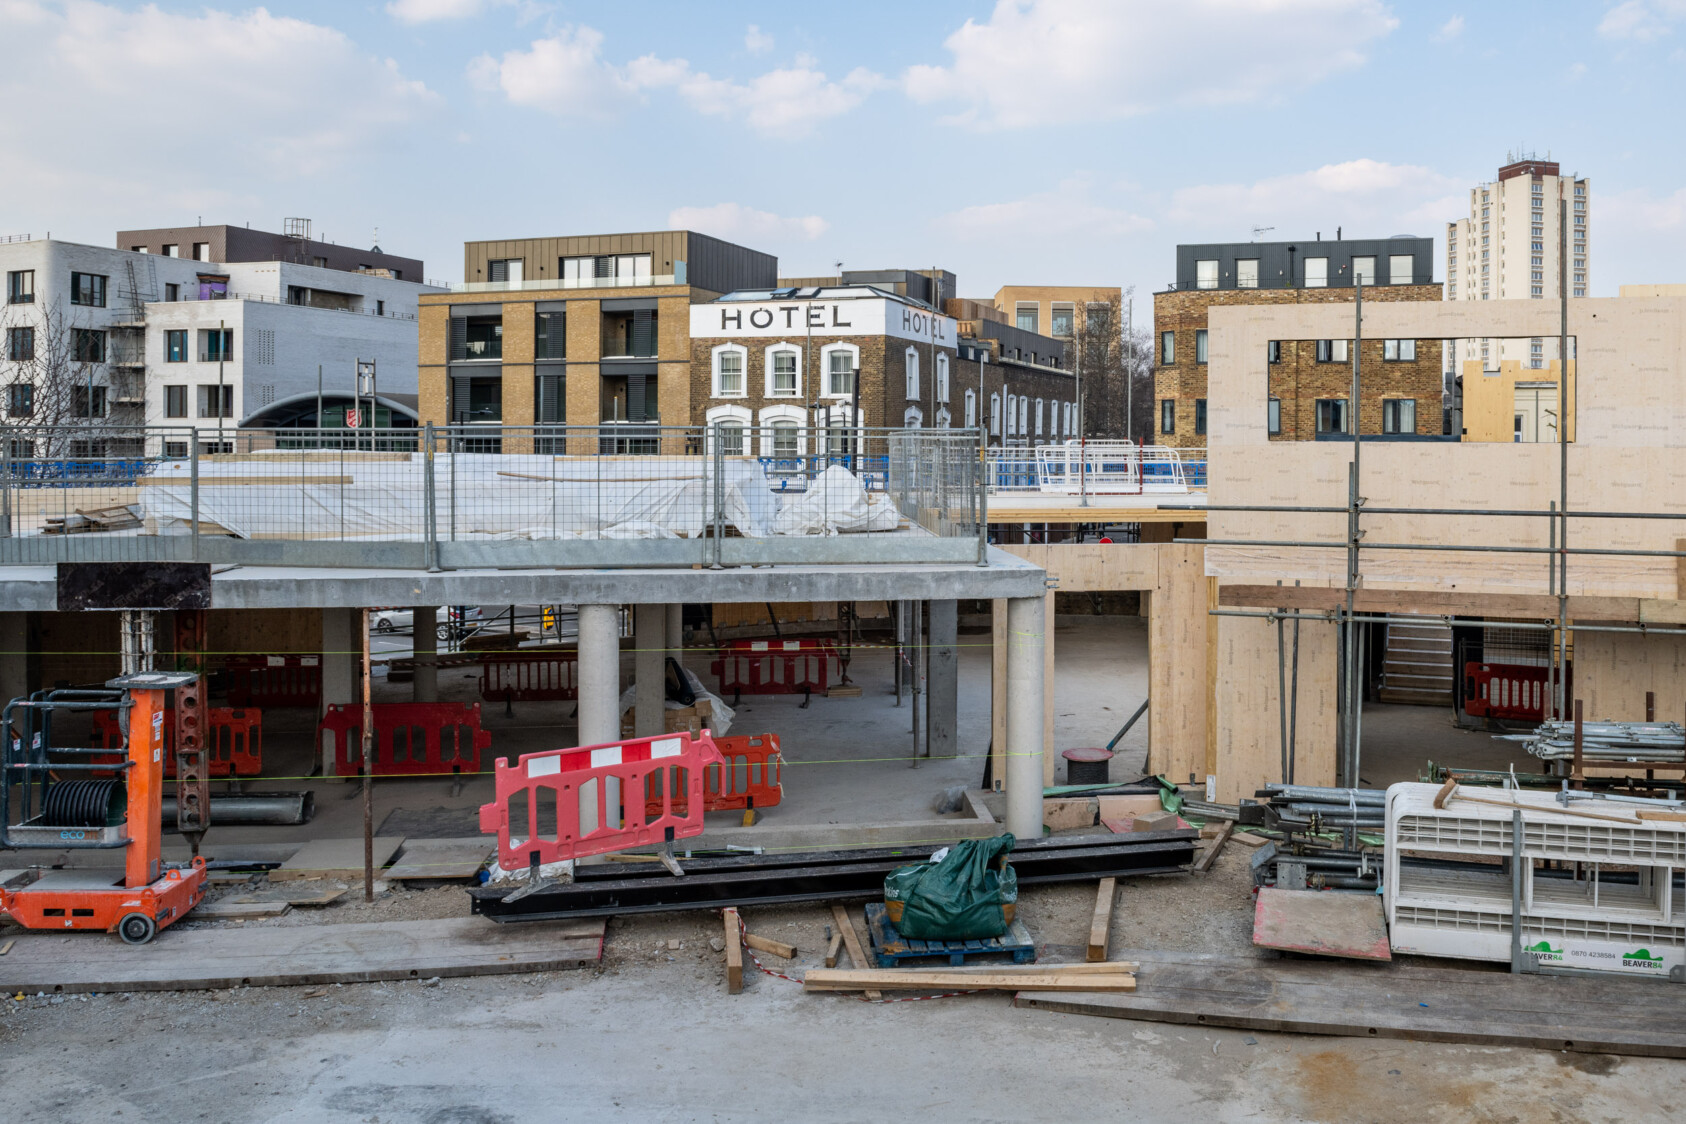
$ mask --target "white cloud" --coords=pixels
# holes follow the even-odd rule
[[[1438,28],[1433,38],[1440,42],[1449,42],[1461,36],[1465,26],[1465,21],[1463,15],[1454,15]]]
[[[1307,172],[1267,178],[1250,183],[1199,185],[1174,191],[1166,217],[1172,227],[1186,230],[1185,241],[1207,238],[1241,239],[1253,225],[1273,226],[1276,239],[1300,239],[1319,231],[1332,238],[1338,226],[1351,237],[1384,237],[1405,232],[1434,237],[1448,221],[1467,211],[1467,185],[1426,167],[1360,159],[1323,166]]]
[[[1016,200],[970,205],[938,217],[937,226],[962,241],[1012,238],[1041,239],[1070,236],[1088,239],[1108,239],[1152,229],[1153,221],[1124,208],[1094,201],[1092,183],[1083,177],[1061,181],[1053,190],[1032,194]]]
[[[0,73],[0,99],[29,109],[0,116],[0,150],[7,152],[6,210],[61,219],[55,225],[88,238],[85,225],[116,220],[129,226],[202,210],[208,219],[235,201],[250,203],[254,197],[224,185],[299,183],[327,171],[343,171],[388,146],[407,125],[430,117],[439,100],[421,83],[405,76],[394,61],[369,55],[338,30],[256,8],[237,14],[209,9],[177,14],[151,6],[130,10],[84,0],[49,7],[26,0],[9,0],[0,11],[9,62]],[[182,60],[199,60],[211,69],[189,74]],[[216,155],[208,164],[194,154],[214,142]]]
[[[1668,35],[1672,30],[1671,24],[1686,18],[1686,0],[1625,0],[1610,9],[1598,25],[1598,34],[1610,39],[1624,39],[1646,42]]]
[[[742,83],[694,70],[685,59],[662,59],[649,54],[619,66],[603,58],[604,35],[589,27],[564,28],[551,37],[533,41],[528,49],[507,51],[500,60],[484,54],[470,64],[469,78],[482,89],[501,90],[512,103],[534,107],[563,116],[601,116],[620,110],[655,89],[671,89],[699,113],[742,120],[759,133],[785,137],[805,135],[822,121],[846,113],[887,83],[882,77],[861,67],[833,82],[809,56],[798,56],[791,66],[775,69]]]
[[[484,7],[483,0],[390,0],[385,9],[389,15],[405,23],[420,23],[467,18],[479,14]]]
[[[787,217],[729,202],[707,207],[679,207],[669,212],[668,223],[671,228],[692,230],[746,245],[773,245],[794,240],[812,241],[822,236],[831,225],[819,215]]]
[[[563,117],[605,117],[637,99],[640,83],[624,69],[610,65],[600,56],[604,36],[590,27],[563,27],[553,36],[533,41],[528,49],[506,51],[500,60],[483,54],[469,64],[468,75],[474,85],[488,91],[500,90],[511,103],[540,109]]]
[[[762,32],[758,26],[753,24],[748,26],[744,41],[746,49],[753,54],[760,54],[771,50],[774,46],[775,41],[772,35]]]
[[[1584,76],[1587,72],[1588,68],[1586,64],[1582,62],[1574,62],[1568,69],[1568,76],[1570,80],[1578,80]]]
[[[968,22],[944,41],[953,58],[949,66],[914,65],[902,78],[908,94],[920,103],[956,102],[966,106],[950,120],[978,127],[1018,128],[1050,123],[1113,119],[1146,113],[1163,106],[1229,104],[1273,97],[1363,65],[1365,48],[1398,26],[1380,0],[1153,0],[999,0],[987,23]]]

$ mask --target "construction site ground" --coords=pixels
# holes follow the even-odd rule
[[[747,965],[743,994],[726,994],[719,913],[707,911],[613,918],[600,964],[585,970],[416,982],[0,999],[0,1050],[7,1059],[8,1120],[25,1121],[142,1119],[446,1124],[535,1120],[889,1119],[914,1113],[952,1120],[1137,1119],[1410,1121],[1667,1120],[1686,1112],[1686,1066],[1670,1061],[1504,1048],[1212,1029],[1016,1009],[1002,992],[873,1004],[845,994],[816,995]],[[988,635],[962,635],[961,759],[906,766],[908,708],[890,705],[888,652],[860,652],[853,675],[866,692],[858,699],[745,698],[736,732],[779,732],[789,758],[785,799],[768,821],[820,824],[931,818],[931,798],[947,785],[978,785],[988,727]],[[1115,907],[1111,947],[1253,955],[1250,849],[1232,843],[1211,873],[1125,880]],[[1146,628],[1135,618],[1061,618],[1057,634],[1056,737],[1060,746],[1103,744],[1137,705],[1146,686]],[[1426,759],[1489,767],[1514,745],[1454,729],[1444,709],[1369,706],[1365,716],[1367,783],[1414,779]],[[183,921],[185,927],[253,928],[337,923],[465,917],[469,899],[460,884],[424,889],[385,883],[372,904],[353,882],[335,905],[249,921]],[[1024,888],[1018,911],[1046,960],[1081,961],[1095,899],[1092,883]],[[363,813],[353,785],[268,779],[252,788],[314,787],[320,812],[309,828],[223,828],[220,835],[252,842],[359,835]],[[397,812],[417,822],[462,822],[486,796],[483,778],[452,797],[448,779],[378,782],[376,823]],[[827,908],[807,906],[746,910],[750,930],[797,945],[794,963],[763,955],[766,967],[796,976],[823,960]],[[498,754],[569,741],[568,706],[486,706]],[[1113,778],[1134,777],[1145,748],[1145,721],[1124,742]],[[265,742],[304,765],[310,741],[303,722]],[[446,697],[471,698],[472,680],[442,673]],[[217,883],[214,898],[246,891],[246,884]],[[145,955],[105,936],[113,956]],[[406,685],[382,684],[381,693],[404,698]]]

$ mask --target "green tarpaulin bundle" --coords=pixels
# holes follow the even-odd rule
[[[1015,847],[1015,836],[1006,834],[989,839],[965,841],[955,845],[937,862],[927,861],[894,869],[885,879],[885,898],[890,919],[903,937],[922,940],[973,940],[1005,934],[1011,922],[1017,895],[1017,874],[1004,858]]]

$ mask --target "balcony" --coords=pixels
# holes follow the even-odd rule
[[[449,282],[450,291],[457,293],[484,293],[589,289],[636,288],[687,285],[685,273],[677,274],[621,277],[566,279],[560,278],[536,278],[513,282],[488,281],[484,282]]]

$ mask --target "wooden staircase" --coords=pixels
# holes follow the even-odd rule
[[[1421,705],[1451,706],[1453,701],[1454,680],[1452,631],[1449,626],[1437,623],[1409,624],[1387,623],[1386,652],[1379,695],[1382,702]]]

